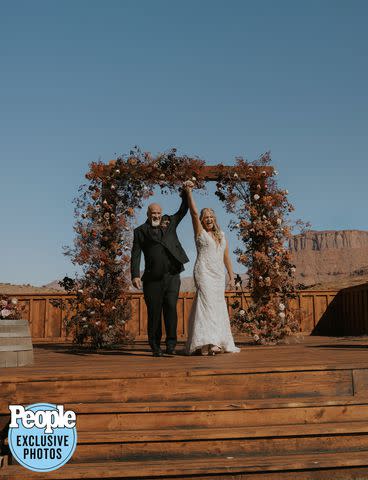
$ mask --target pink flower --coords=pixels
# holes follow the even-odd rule
[[[3,309],[2,309],[0,313],[1,313],[1,316],[5,318],[9,316],[12,313],[11,310],[9,310],[5,308]]]

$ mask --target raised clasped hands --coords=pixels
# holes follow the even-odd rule
[[[194,183],[190,180],[188,180],[183,183],[183,189],[187,192],[191,192],[194,187]]]

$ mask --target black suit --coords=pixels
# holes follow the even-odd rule
[[[147,306],[148,320],[148,337],[151,348],[156,351],[160,346],[162,333],[161,316],[163,311],[166,334],[166,348],[175,348],[177,340],[177,312],[176,307],[180,286],[180,274],[184,269],[183,264],[188,262],[189,260],[177,236],[176,230],[178,225],[188,211],[187,197],[184,193],[180,208],[175,214],[170,216],[170,223],[165,230],[160,227],[152,227],[148,220],[134,230],[134,238],[131,256],[131,275],[132,279],[140,277],[140,267],[141,255],[143,251],[145,262],[145,269],[142,277],[144,297]]]

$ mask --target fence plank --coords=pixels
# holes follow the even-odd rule
[[[368,284],[339,291],[300,291],[297,299],[291,302],[294,307],[300,309],[301,323],[301,332],[310,333],[317,327],[319,322],[323,320],[323,334],[340,335],[359,335],[368,333]],[[63,341],[66,337],[64,322],[62,321],[63,313],[60,309],[51,305],[50,300],[67,298],[68,294],[48,293],[11,295],[18,298],[20,304],[26,306],[22,317],[30,321],[31,332],[34,341]],[[132,306],[132,317],[125,328],[138,339],[143,340],[147,337],[147,316],[143,293],[136,292],[131,296]],[[194,292],[181,292],[178,301],[178,337],[183,340],[187,335],[187,323],[194,296]],[[249,292],[242,292],[226,292],[226,301],[231,315],[233,302],[238,299],[241,305],[246,311],[251,301]]]

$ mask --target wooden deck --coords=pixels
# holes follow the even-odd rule
[[[304,479],[368,479],[368,336],[339,338],[306,336],[300,343],[266,347],[241,344],[242,353],[219,355],[214,357],[184,356],[153,358],[145,343],[119,350],[90,353],[75,350],[69,345],[38,345],[35,349],[35,365],[30,367],[0,369],[0,428],[4,433],[9,416],[8,405],[16,403],[25,405],[38,402],[61,403],[77,412],[78,446],[70,462],[58,470],[45,474],[33,473],[14,463],[3,447],[4,460],[0,472],[0,479],[45,478],[49,479],[106,478],[112,479],[245,478],[249,480]]]

